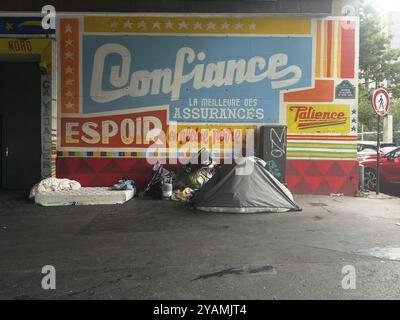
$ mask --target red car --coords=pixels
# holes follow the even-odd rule
[[[389,183],[400,183],[400,147],[384,155],[380,160],[380,180],[382,184]],[[365,187],[370,190],[376,190],[377,177],[376,164],[377,159],[376,156],[371,156],[361,162],[365,167],[365,175],[364,173],[365,181]]]

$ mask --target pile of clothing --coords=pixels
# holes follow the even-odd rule
[[[215,171],[215,166],[208,153],[205,149],[201,149],[194,159],[190,159],[189,164],[182,168],[177,174],[164,168],[161,164],[158,163],[153,166],[152,173],[153,171],[152,177],[145,189],[139,196],[150,196],[159,198],[161,197],[166,200],[172,199],[171,200],[183,202],[189,202],[192,198],[195,192],[204,186],[212,177]]]
[[[188,187],[182,190],[174,190],[171,197],[172,200],[182,202],[190,202],[194,194],[195,190],[192,189]]]

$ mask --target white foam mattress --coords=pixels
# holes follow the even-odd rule
[[[112,190],[108,187],[87,187],[85,188],[81,188],[77,190],[61,191],[50,191],[37,194],[35,198],[35,203],[45,206],[54,206],[77,205],[96,205],[117,204],[121,204],[133,198],[135,194],[135,190],[122,190],[120,191]]]

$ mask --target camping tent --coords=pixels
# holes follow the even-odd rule
[[[195,194],[192,200],[195,208],[202,211],[243,213],[272,212],[301,211],[301,209],[294,201],[292,195],[288,189],[268,172],[265,161],[255,157],[238,158],[231,164],[222,164],[212,178],[199,190]]]

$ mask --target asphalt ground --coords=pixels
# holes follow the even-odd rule
[[[399,299],[400,292],[400,199],[394,196],[376,197],[372,194],[367,198],[318,196],[294,196],[304,211],[296,213],[253,214],[237,214],[207,213],[191,210],[183,203],[135,198],[123,205],[105,206],[84,206],[42,207],[27,200],[26,193],[2,192],[0,198],[0,299]],[[46,265],[54,266],[56,273],[56,290],[42,289],[42,268]],[[350,283],[356,288],[343,286],[343,278],[351,276]]]

